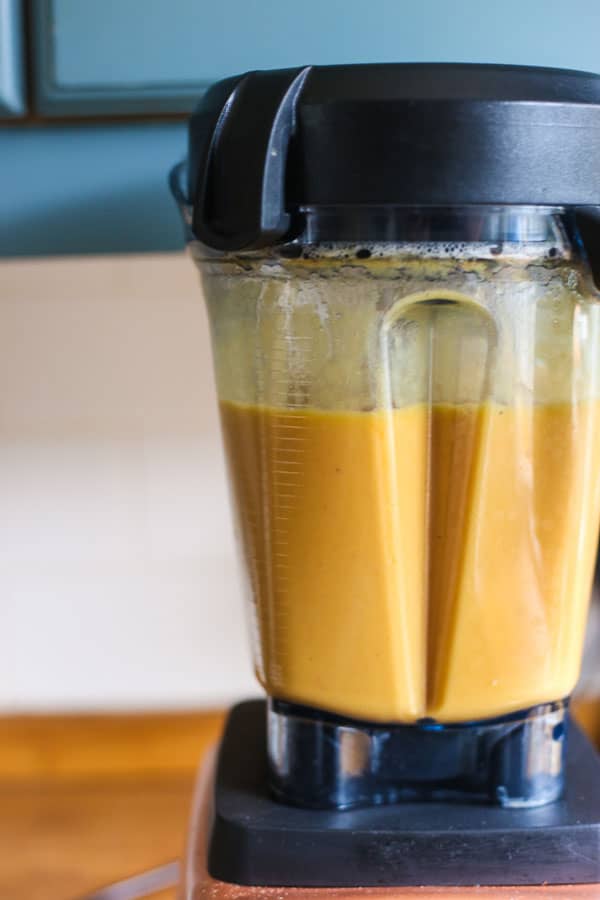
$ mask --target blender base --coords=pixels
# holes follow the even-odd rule
[[[567,749],[567,786],[564,799],[533,809],[512,810],[480,804],[408,803],[342,812],[308,810],[285,806],[273,799],[268,792],[264,701],[250,701],[233,708],[217,758],[216,776],[214,759],[206,761],[199,780],[190,833],[183,900],[198,900],[202,898],[279,900],[288,893],[311,900],[327,888],[327,894],[345,898],[357,893],[390,897],[451,898],[478,896],[525,898],[530,896],[600,898],[600,758],[574,724],[571,729]],[[535,887],[502,889],[502,885]]]
[[[563,794],[568,706],[566,701],[544,704],[496,718],[457,724],[441,724],[432,720],[423,720],[412,725],[367,722],[329,714],[321,710],[269,698],[268,703],[268,728],[269,786],[280,802],[306,808],[340,810],[411,801],[421,802],[482,803],[512,808],[536,807],[556,800]]]

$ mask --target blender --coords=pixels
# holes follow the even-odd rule
[[[327,887],[401,894],[412,886],[570,885],[568,896],[598,896],[600,877],[600,762],[568,717],[568,699],[578,676],[600,519],[600,75],[506,66],[391,64],[307,68],[247,73],[209,88],[190,121],[188,160],[173,171],[172,184],[186,223],[191,253],[200,269],[211,329],[215,374],[257,674],[268,700],[240,704],[231,714],[213,771],[204,769],[192,823],[185,898],[319,892]]]

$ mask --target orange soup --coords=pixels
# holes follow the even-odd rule
[[[410,722],[429,716],[445,723],[492,717],[569,695],[577,679],[596,547],[600,501],[596,464],[600,454],[599,403],[531,405],[418,405],[365,412],[275,409],[222,402],[221,415],[241,541],[250,578],[259,636],[258,675],[270,695],[366,720]]]

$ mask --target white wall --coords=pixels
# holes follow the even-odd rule
[[[251,673],[218,428],[207,325],[197,277],[190,259],[180,254],[0,262],[0,710],[21,710],[216,705],[257,690]],[[583,683],[590,690],[599,673],[600,612],[596,630],[588,635],[588,671]]]
[[[215,403],[207,325],[196,273],[190,258],[175,255],[11,261],[0,263],[0,710],[186,706],[219,703],[256,690],[250,667],[244,615],[238,582]]]

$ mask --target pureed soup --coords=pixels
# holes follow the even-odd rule
[[[600,325],[595,303],[587,300],[582,277],[568,259],[548,258],[548,247],[519,248],[498,260],[488,245],[469,245],[463,250],[430,244],[420,255],[412,248],[365,261],[337,251],[311,259],[218,263],[205,277],[224,437],[244,566],[252,600],[257,675],[271,696],[370,721],[413,722],[425,718],[451,723],[489,718],[569,696],[578,675],[600,516],[600,486],[595,474],[600,445],[600,411],[593,335]]]
[[[367,412],[294,411],[221,403],[221,413],[245,556],[257,602],[266,689],[274,696],[369,720],[413,722],[426,716],[448,722],[492,717],[569,695],[577,678],[595,552],[599,497],[586,485],[586,453],[600,454],[600,406],[597,402],[520,407],[439,405]]]

